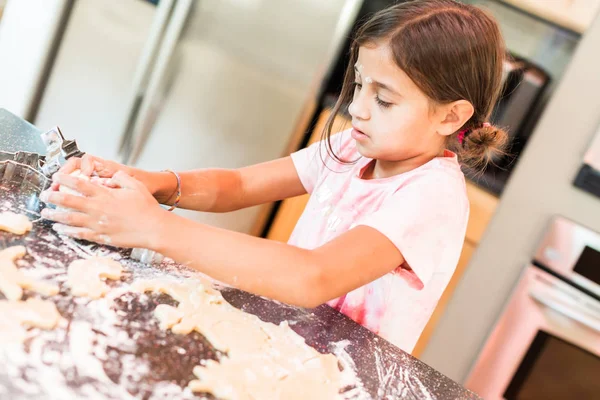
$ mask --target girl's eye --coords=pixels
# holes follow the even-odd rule
[[[388,108],[393,104],[388,102],[383,101],[377,96],[375,98],[378,105],[383,108]]]
[[[354,89],[360,91],[362,88],[362,84],[358,82],[353,82]]]

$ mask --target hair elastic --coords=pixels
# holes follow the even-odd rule
[[[461,144],[462,145],[467,134],[470,133],[471,129],[465,128],[459,131],[457,136],[459,144]],[[484,122],[482,125],[482,127],[491,127],[491,124],[488,122]]]

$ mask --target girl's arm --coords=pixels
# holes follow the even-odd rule
[[[316,249],[310,250],[201,224],[169,212],[157,206],[156,201],[140,181],[119,171],[112,179],[117,189],[109,189],[65,174],[55,174],[54,179],[57,184],[64,185],[83,194],[79,196],[58,192],[45,192],[40,198],[45,202],[62,206],[62,210],[43,209],[42,216],[60,223],[53,226],[57,232],[78,238],[128,248],[140,247],[152,249],[221,281],[253,293],[303,307],[312,307],[342,295],[386,274],[402,264],[404,259],[397,247],[383,234],[371,227],[358,226]],[[254,178],[254,187],[269,186],[263,179]],[[254,198],[271,198],[278,193],[272,188],[266,197],[256,193]]]
[[[180,208],[209,212],[227,212],[292,197],[306,193],[290,156],[239,169],[200,169],[180,173],[182,188],[182,197],[179,204]],[[167,172],[151,172],[127,166],[86,154],[83,158],[72,158],[59,172],[66,175],[79,168],[85,176],[89,176],[95,172],[100,178],[111,178],[120,170],[142,182],[149,192],[162,204],[172,204],[177,187],[177,181],[173,173]],[[53,189],[57,189],[58,185],[54,182]]]
[[[300,195],[307,193],[299,178],[290,156],[238,169],[202,169],[183,172],[179,172],[182,185],[182,197],[179,204],[180,208],[209,212],[228,212]],[[142,180],[157,200],[164,204],[173,203],[177,182],[175,176],[168,172],[146,173]]]
[[[162,227],[149,236],[148,247],[219,280],[249,292],[302,307],[314,307],[364,285],[390,272],[403,263],[404,259],[395,245],[383,234],[371,227],[358,226],[316,249],[308,250],[286,244],[200,224],[167,212],[161,212],[156,225]]]

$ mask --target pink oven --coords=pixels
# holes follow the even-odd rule
[[[488,400],[503,399],[600,399],[600,234],[590,230],[562,217],[554,217],[539,246],[531,263],[527,265],[507,304],[470,372],[465,386]]]

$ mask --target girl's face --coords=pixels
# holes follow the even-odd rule
[[[363,156],[386,162],[400,162],[408,160],[429,159],[443,154],[445,139],[441,123],[446,118],[441,113],[446,112],[445,107],[432,107],[432,102],[394,62],[391,51],[387,45],[360,47],[358,58],[355,68],[355,84],[353,100],[349,107],[353,127],[352,136],[356,141],[358,150]]]

